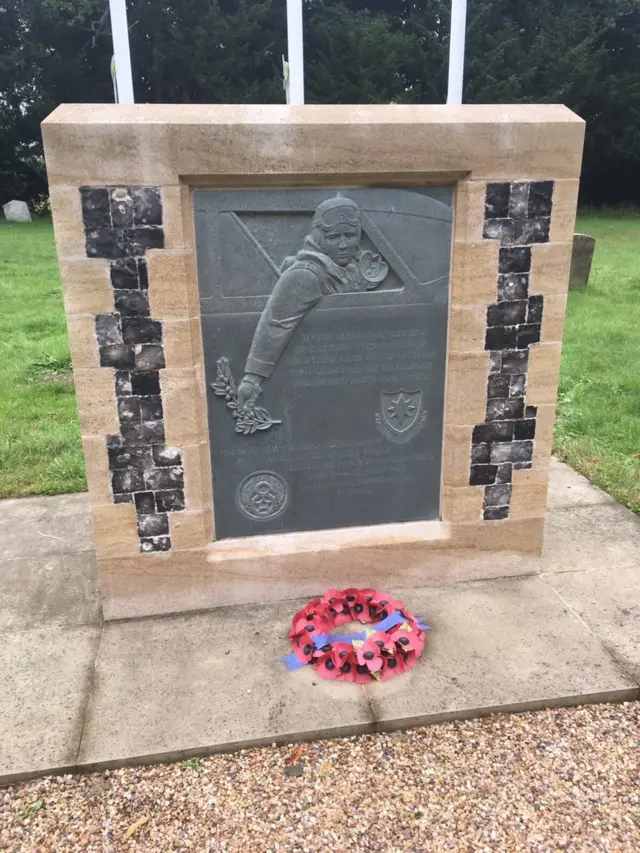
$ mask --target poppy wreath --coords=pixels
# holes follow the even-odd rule
[[[312,600],[294,616],[289,636],[293,652],[280,660],[288,664],[288,672],[310,664],[322,678],[366,684],[372,680],[384,680],[410,669],[421,655],[425,645],[426,633],[430,628],[408,611],[404,603],[383,592],[372,589],[349,588],[344,590],[329,590],[323,597]],[[368,626],[364,631],[352,634],[333,634],[333,630],[340,626],[356,620]]]

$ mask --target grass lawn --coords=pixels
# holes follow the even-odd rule
[[[584,291],[571,291],[564,344],[555,450],[559,456],[626,505],[640,513],[640,246],[640,217],[619,218],[594,215],[580,219],[577,228],[598,238],[590,286]],[[0,497],[79,491],[86,487],[63,309],[50,222],[37,222],[22,225],[0,222]]]
[[[584,291],[570,291],[564,341],[558,409],[559,415],[555,432],[555,452],[573,467],[636,512],[640,512],[640,217],[617,218],[610,215],[592,215],[578,219],[577,230],[596,237],[596,252],[589,285]]]
[[[42,221],[24,224],[1,221],[0,226],[0,497],[80,491],[86,488],[79,424],[76,409],[65,320],[51,223]]]

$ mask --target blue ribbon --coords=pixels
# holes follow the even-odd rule
[[[365,641],[368,635],[366,631],[349,634],[318,634],[310,639],[314,649],[318,649],[328,644],[341,643],[348,643],[353,644],[354,641]],[[401,611],[396,611],[371,627],[376,631],[386,631],[395,626],[407,621]],[[294,652],[280,659],[283,663],[287,664],[287,672],[291,672],[308,664],[300,662]],[[416,620],[416,624],[419,629],[425,631],[431,630],[420,617]]]

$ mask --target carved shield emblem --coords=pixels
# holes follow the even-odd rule
[[[381,392],[381,412],[376,414],[376,424],[379,431],[387,438],[396,443],[403,443],[412,439],[425,425],[427,414],[422,407],[422,390],[408,391],[402,389],[395,392]]]

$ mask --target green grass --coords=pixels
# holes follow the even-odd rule
[[[597,248],[589,288],[570,292],[563,354],[555,448],[560,457],[636,512],[640,512],[640,261],[640,217],[612,212],[581,217],[577,229],[597,237]],[[86,486],[64,316],[51,223],[40,221],[22,225],[0,222],[0,497],[85,490]]]
[[[640,512],[640,217],[624,217],[610,213],[580,217],[576,230],[593,235],[597,241],[590,282],[586,290],[570,290],[563,350],[555,441],[555,452],[573,467],[635,512]]]
[[[4,222],[0,223],[0,496],[6,497],[79,491],[86,489],[86,484],[65,320],[51,222],[41,221],[25,224]]]

